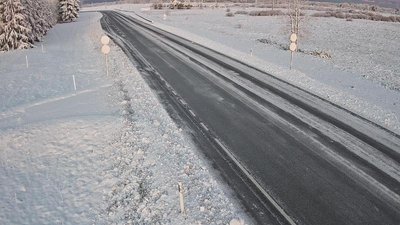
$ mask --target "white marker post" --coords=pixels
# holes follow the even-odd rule
[[[289,48],[290,52],[291,50],[290,68],[291,69],[292,69],[293,57],[294,53],[297,49],[297,35],[296,33],[292,33],[290,37],[290,43],[291,41]]]
[[[75,77],[76,76],[72,75],[74,88],[75,92],[77,90],[76,85]]]
[[[178,185],[179,196],[180,204],[180,209],[182,214],[185,214],[184,198],[183,191],[183,186],[181,182],[179,182]]]
[[[109,74],[108,57],[108,55],[110,52],[110,48],[108,44],[109,44],[110,40],[110,38],[108,36],[104,35],[101,38],[101,42],[103,45],[101,49],[102,53],[105,55],[106,67],[106,73],[108,77]]]
[[[28,56],[26,54],[26,68],[29,68]]]
[[[43,54],[44,52],[44,48],[42,43],[41,45],[41,50]]]

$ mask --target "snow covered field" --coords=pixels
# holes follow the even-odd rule
[[[348,21],[341,19],[307,17],[304,21],[304,32],[300,39],[300,49],[307,51],[324,51],[331,55],[332,59],[324,59],[314,56],[300,53],[295,55],[293,70],[289,70],[290,53],[279,48],[279,46],[288,44],[287,25],[287,18],[282,16],[274,17],[258,17],[243,15],[236,15],[232,17],[226,17],[226,8],[213,9],[169,10],[152,10],[149,5],[123,5],[100,6],[86,9],[87,10],[116,9],[132,16],[140,15],[153,21],[154,25],[226,54],[242,60],[331,101],[350,110],[395,132],[400,133],[400,63],[400,32],[400,23],[394,23],[359,20]],[[231,13],[240,10],[255,11],[255,8],[230,7]],[[269,40],[273,45],[261,43],[259,39]]]
[[[347,21],[343,19],[331,18],[320,18],[308,16],[301,22],[301,32],[299,48],[305,51],[323,51],[328,53],[332,56],[332,60],[323,60],[328,64],[341,70],[349,72],[353,75],[361,76],[374,81],[390,88],[400,90],[400,68],[398,64],[400,57],[400,40],[400,23],[380,22],[360,20]],[[254,55],[272,62],[284,67],[288,67],[288,53],[283,51],[276,51],[276,47],[261,43],[256,40],[265,39],[277,45],[288,45],[288,16],[251,16],[238,14],[233,17],[226,17],[226,8],[214,9],[170,10],[148,10],[141,12],[154,21],[185,30],[195,34],[200,35],[229,46],[235,46],[238,50],[249,53],[252,49]],[[303,64],[313,62],[311,59],[301,59],[306,58],[301,55],[299,60],[295,60],[295,68],[307,74],[315,71],[304,68]],[[249,12],[263,9],[251,7],[251,8],[233,6],[228,7],[232,13],[239,11],[245,11]],[[315,13],[315,11],[306,11],[307,15]],[[326,65],[318,71],[326,70]],[[163,18],[166,12],[167,17]],[[130,8],[126,6],[121,8]],[[284,11],[286,9],[277,9]]]
[[[83,13],[76,23],[58,25],[50,31],[43,43],[43,53],[41,47],[24,51],[17,51],[0,54],[0,97],[0,220],[0,224],[227,224],[234,219],[243,219],[248,225],[252,222],[238,204],[230,189],[220,182],[218,177],[195,147],[185,132],[175,124],[123,52],[112,43],[110,77],[106,77],[103,57],[100,52],[99,40],[102,32],[99,21],[101,15],[97,13]],[[182,182],[185,190],[186,216],[179,213],[178,182]],[[75,93],[72,81],[72,74],[76,77],[77,89]],[[26,69],[26,55],[29,65]]]

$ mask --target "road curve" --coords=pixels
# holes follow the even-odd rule
[[[400,142],[398,136],[351,113],[319,98],[253,68],[151,26],[147,23],[112,11],[104,11],[101,22],[103,27],[127,54],[142,73],[147,82],[154,88],[175,119],[185,121],[206,155],[215,163],[227,180],[238,193],[244,204],[260,224],[303,224],[307,225],[334,224],[397,224],[400,219],[400,167],[399,158]]]

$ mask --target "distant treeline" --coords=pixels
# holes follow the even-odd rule
[[[396,8],[400,8],[400,1],[398,0],[310,0],[308,1],[317,2],[323,2],[342,3],[349,3],[364,4],[368,4],[375,5],[383,7]]]

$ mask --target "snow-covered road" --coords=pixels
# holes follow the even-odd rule
[[[44,42],[43,53],[40,46],[35,49],[0,54],[1,97],[0,126],[0,212],[0,224],[226,224],[236,218],[245,220],[248,225],[252,223],[238,203],[230,189],[219,181],[219,177],[196,149],[189,136],[173,122],[158,100],[128,59],[118,47],[112,44],[110,77],[106,77],[99,41],[102,31],[99,21],[101,15],[97,13],[83,13],[77,23],[58,25],[50,31]],[[182,182],[185,192],[186,216],[179,213],[178,182]],[[72,74],[76,77],[77,91],[73,91]],[[29,68],[25,67],[25,56],[29,58]]]

